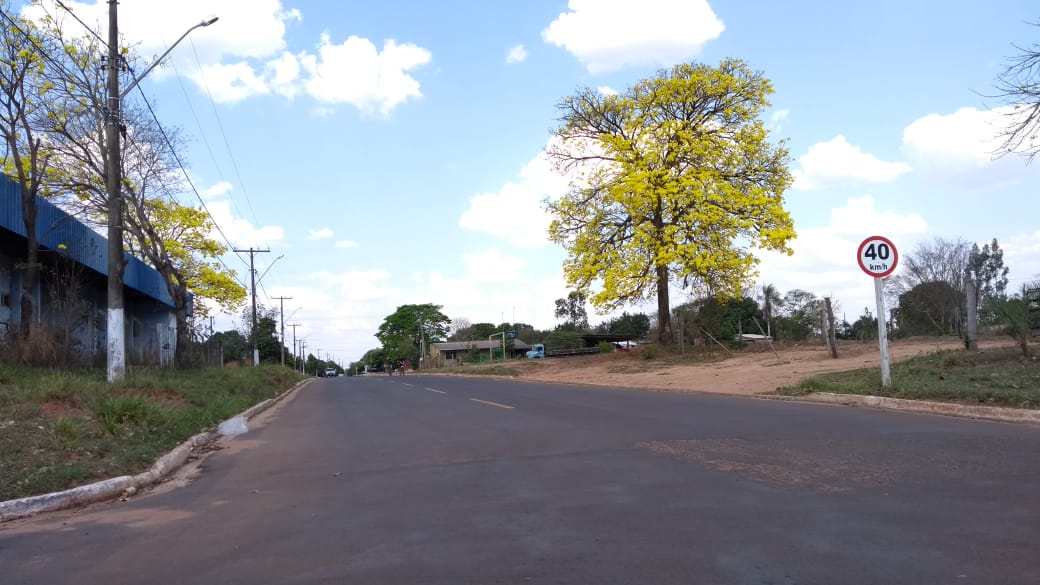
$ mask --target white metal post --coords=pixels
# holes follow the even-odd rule
[[[883,293],[883,278],[874,278],[875,287],[876,305],[878,316],[878,331],[881,361],[882,383],[882,387],[888,387],[891,383],[888,345],[886,312]]]

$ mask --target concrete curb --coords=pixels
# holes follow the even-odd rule
[[[129,489],[137,490],[157,483],[184,464],[196,449],[216,441],[221,435],[216,431],[207,431],[196,435],[183,442],[156,460],[148,471],[132,476],[122,476],[62,491],[0,502],[0,523],[30,516],[41,513],[65,509],[112,499],[121,496]],[[236,416],[250,419],[264,411],[312,380],[308,379],[296,384],[277,396],[263,401],[247,409]]]
[[[865,407],[870,408],[942,415],[1003,422],[1040,424],[1040,410],[1021,409],[960,404],[904,399],[877,396],[828,393],[814,393],[804,396],[756,395],[756,398],[773,400],[794,401]]]

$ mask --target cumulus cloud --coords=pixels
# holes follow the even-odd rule
[[[326,106],[346,104],[365,112],[386,114],[407,100],[421,97],[420,84],[411,74],[414,69],[431,62],[431,51],[413,44],[387,40],[380,49],[368,39],[352,35],[337,44],[327,32],[319,38],[317,53],[290,50],[286,40],[287,27],[304,18],[298,9],[285,9],[280,0],[223,0],[219,7],[222,18],[210,26],[194,30],[179,47],[164,59],[164,67],[155,68],[148,77],[155,81],[174,74],[181,74],[195,82],[219,102],[236,102],[257,96],[277,95],[291,100],[305,94]],[[147,63],[162,53],[183,33],[213,12],[213,3],[203,0],[184,0],[172,3],[124,1],[120,7],[120,29]],[[85,2],[70,0],[63,3],[89,25],[101,31],[107,20],[108,0]],[[23,11],[32,18],[43,18],[45,8],[33,5]],[[50,0],[45,0],[48,12],[62,18],[69,17]]]
[[[592,74],[619,69],[626,66],[661,65],[666,66],[687,60],[696,55],[706,42],[718,37],[725,27],[714,13],[706,0],[645,0],[637,3],[626,0],[569,0],[567,12],[562,13],[542,31],[542,38],[546,42],[565,49],[581,61]]]
[[[1037,168],[1028,166],[1023,158],[1012,156],[998,158],[996,155],[1003,143],[1001,135],[1014,120],[1015,110],[1010,106],[989,110],[980,110],[970,107],[961,108],[950,114],[931,113],[914,121],[904,129],[902,139],[903,152],[926,178],[937,183],[981,188],[1017,182],[1028,176],[1037,177]]]
[[[597,91],[602,95],[607,96],[618,95],[618,92],[612,88],[608,86],[598,86]]]
[[[329,238],[333,235],[333,231],[329,228],[325,227],[318,229],[312,229],[308,231],[308,240],[317,240]]]
[[[834,296],[850,315],[859,315],[864,307],[874,307],[873,287],[869,278],[859,269],[856,258],[858,246],[867,236],[882,235],[893,240],[899,250],[906,251],[927,233],[929,225],[918,213],[901,213],[891,209],[879,210],[873,197],[867,196],[849,199],[840,207],[831,210],[827,224],[809,227],[797,226],[798,237],[791,244],[794,253],[790,256],[770,251],[760,251],[759,282],[776,285],[781,291],[800,289],[812,292],[818,296]]]
[[[860,148],[849,143],[843,135],[839,135],[829,141],[815,144],[809,147],[808,151],[798,159],[799,167],[793,171],[795,179],[794,188],[804,190],[820,189],[850,182],[887,182],[911,171],[910,165],[904,162],[891,162],[883,161],[871,154],[863,152]]]
[[[460,217],[459,226],[465,229],[480,231],[505,238],[513,245],[526,248],[541,246],[548,241],[547,233],[551,218],[542,205],[545,199],[559,196],[566,191],[568,180],[554,171],[550,162],[543,151],[523,167],[517,180],[506,183],[496,192],[482,193],[471,198],[469,207]]]
[[[522,44],[517,44],[508,51],[506,58],[506,64],[512,64],[521,63],[526,60],[528,53]]]
[[[782,109],[771,112],[769,127],[771,131],[778,132],[782,129],[783,123],[789,119],[790,114],[790,110],[786,109]]]

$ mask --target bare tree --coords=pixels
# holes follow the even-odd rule
[[[1013,108],[1008,114],[1009,124],[1001,135],[1004,141],[1000,149],[1004,153],[1015,153],[1027,156],[1030,163],[1040,152],[1040,93],[1040,43],[1033,43],[1028,46],[1013,45],[1019,53],[1008,59],[1008,64],[996,79],[995,85],[998,93],[994,96]],[[1030,23],[1040,29],[1040,22]]]

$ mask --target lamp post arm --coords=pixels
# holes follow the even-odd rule
[[[119,98],[121,102],[140,82],[144,78],[190,33],[197,28],[209,26],[218,20],[219,17],[214,16],[203,21],[193,26],[186,31],[160,56],[138,77],[134,77],[133,81],[120,93]]]

